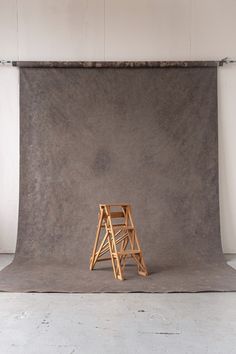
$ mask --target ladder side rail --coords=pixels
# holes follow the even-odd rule
[[[96,262],[94,262],[95,255],[97,248],[99,238],[101,230],[101,224],[102,226],[104,212],[103,208],[100,208],[100,213],[98,223],[96,234],[95,241],[94,245],[90,262],[90,269],[91,271],[94,267]]]
[[[115,253],[116,263],[117,272],[115,272],[118,273],[117,276],[118,279],[123,280],[123,276],[120,263],[120,259],[117,251],[115,235],[113,228],[112,221],[111,217],[110,208],[109,206],[106,206],[107,218],[111,235],[112,246],[113,246],[114,251],[111,255],[112,257]]]

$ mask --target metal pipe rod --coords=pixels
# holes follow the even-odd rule
[[[22,68],[172,68],[205,67],[216,67],[222,65],[220,61],[15,61],[12,65]]]
[[[0,65],[3,66],[10,66],[10,65],[21,68],[183,68],[206,67],[213,67],[222,66],[225,64],[229,64],[236,63],[236,60],[231,59],[227,57],[220,60],[202,61],[20,61],[0,60]]]

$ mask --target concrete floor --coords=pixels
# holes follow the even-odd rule
[[[52,354],[93,353],[97,354],[116,353],[146,354],[150,353],[187,354],[227,354],[236,353],[236,293],[157,294],[41,294],[0,293],[0,354],[16,353],[29,354]],[[0,269],[11,261],[12,256],[2,255],[0,259]],[[236,268],[236,255],[228,257],[229,263]]]

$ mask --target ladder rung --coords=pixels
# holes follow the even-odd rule
[[[119,228],[123,229],[132,230],[135,228],[131,226],[127,226],[124,224],[116,224],[111,226],[114,228]],[[102,224],[101,227],[104,228],[105,226],[105,224]]]
[[[111,257],[106,257],[108,258],[98,258],[97,261],[98,262],[104,261],[111,260]]]
[[[130,255],[135,254],[139,254],[142,252],[139,250],[128,250],[124,251],[119,251],[117,252],[119,256],[120,255]],[[117,253],[112,253],[113,256],[117,255],[115,254]]]
[[[123,224],[115,224],[117,225],[112,225],[113,228],[120,228],[130,230],[135,229],[131,226],[127,226]]]
[[[115,206],[121,207],[124,206],[129,206],[131,205],[126,203],[122,204],[123,203],[119,204],[109,204],[110,207]],[[99,204],[99,206],[104,207],[109,206],[106,204]]]

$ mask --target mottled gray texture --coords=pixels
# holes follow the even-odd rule
[[[217,132],[217,68],[145,69],[20,69],[21,155],[19,229],[16,256],[12,264],[0,273],[0,289],[10,291],[107,292],[145,291],[149,292],[198,291],[216,290],[221,291],[236,290],[236,272],[225,264],[221,248],[219,218]],[[133,207],[133,213],[146,262],[151,274],[148,278],[137,276],[136,267],[127,267],[126,273],[127,281],[114,280],[110,262],[99,264],[93,273],[88,270],[90,256],[95,236],[99,203],[130,203]]]

